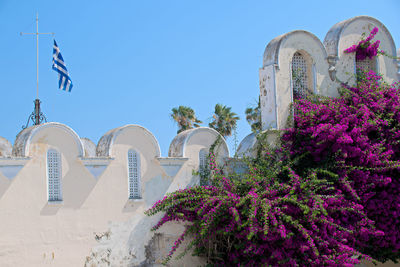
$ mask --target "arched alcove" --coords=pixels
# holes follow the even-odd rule
[[[328,88],[331,82],[329,75],[329,65],[327,61],[327,56],[324,45],[316,36],[309,32],[300,30],[296,30],[282,35],[275,38],[268,44],[264,52],[263,65],[259,72],[260,80],[260,97],[262,124],[262,130],[275,129],[282,129],[286,127],[287,120],[290,115],[290,106],[295,99],[301,98],[309,94],[314,93],[325,95],[336,95],[337,91],[330,92]]]
[[[314,93],[315,89],[314,88],[314,78],[315,74],[313,70],[313,61],[311,56],[307,52],[303,51],[296,51],[292,57],[291,66],[291,77],[292,81],[291,85],[292,91],[292,99],[296,100],[304,98]]]

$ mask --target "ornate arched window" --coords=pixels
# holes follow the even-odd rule
[[[47,152],[47,173],[48,195],[48,201],[61,201],[62,199],[61,182],[62,171],[61,173],[61,155],[57,150],[53,149],[49,149]]]
[[[292,75],[292,80],[293,100],[303,98],[312,93],[313,93],[313,75],[312,66],[310,58],[303,53],[297,52],[293,55],[291,67]]]
[[[140,157],[139,153],[134,150],[129,150],[128,153],[128,175],[129,195],[129,199],[137,199],[141,198],[141,193],[140,182],[141,178],[140,163]]]
[[[362,59],[357,59],[357,54],[356,56],[356,72],[361,70],[367,72],[371,70],[376,73],[377,71],[377,62],[375,57],[371,59],[367,57],[365,59],[361,60]]]

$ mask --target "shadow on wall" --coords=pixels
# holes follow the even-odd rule
[[[6,177],[5,176],[0,174],[0,200],[9,188],[13,181],[13,179],[10,179]]]
[[[81,170],[77,169],[73,171],[69,171],[62,179],[63,200],[61,201],[47,202],[43,207],[40,213],[42,215],[55,215],[61,207],[65,208],[80,209],[83,204],[90,195],[97,183],[101,178],[101,176],[96,179],[82,166]],[[83,173],[87,172],[89,175],[75,175],[77,174],[74,172]]]

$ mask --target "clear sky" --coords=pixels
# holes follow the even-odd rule
[[[258,71],[262,64],[262,58],[265,47],[274,37],[293,30],[302,29],[313,33],[323,41],[326,33],[335,23],[359,15],[373,16],[384,23],[393,36],[396,46],[400,47],[400,1],[266,1],[216,1],[150,1],[94,1],[72,0],[66,1],[0,0],[0,26],[2,42],[0,42],[0,87],[2,99],[0,106],[0,135],[12,143],[33,110],[33,102],[36,97],[36,41],[34,36],[20,36],[20,32],[35,32],[35,13],[39,12],[39,32],[56,32],[55,37],[68,68],[74,86],[71,93],[58,90],[58,74],[51,69],[53,36],[41,36],[39,42],[39,97],[42,102],[42,110],[49,121],[61,122],[71,127],[81,137],[87,137],[95,143],[110,129],[128,124],[138,124],[150,130],[159,141],[162,156],[167,156],[169,145],[176,134],[177,127],[170,117],[171,108],[181,105],[191,106],[205,126],[209,124],[216,103],[227,105],[240,116],[237,132],[238,143],[251,132],[244,115],[245,108],[257,102],[259,88]],[[230,137],[227,141],[233,154],[234,138]]]

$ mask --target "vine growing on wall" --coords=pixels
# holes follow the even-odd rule
[[[212,184],[211,183],[216,172],[217,161],[218,153],[219,148],[222,143],[222,136],[218,135],[216,139],[212,145],[210,146],[208,154],[206,158],[206,160],[207,164],[203,165],[200,165],[198,171],[193,170],[192,175],[198,175],[200,178],[200,186]],[[220,174],[221,170],[222,169],[218,168],[219,172]]]

